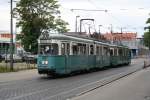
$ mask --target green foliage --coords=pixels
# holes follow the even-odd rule
[[[150,48],[150,32],[145,32],[144,35],[144,44]]]
[[[66,25],[67,27],[68,23],[59,18],[55,20],[56,26],[56,31],[60,32],[58,33],[63,33],[69,31],[69,29],[67,29]]]
[[[55,0],[21,0],[19,1],[21,2],[17,3],[17,7],[14,9],[15,15],[16,13],[18,17],[19,15],[19,21],[17,24],[17,26],[22,28],[22,34],[18,35],[17,38],[17,39],[21,40],[21,42],[24,47],[26,51],[37,53],[37,48],[38,43],[37,40],[42,33],[47,32],[54,31],[63,32],[67,32],[68,30],[66,26],[69,23],[67,23],[59,18],[60,17],[56,17],[60,12],[58,9],[60,5],[56,4],[59,3]]]
[[[144,34],[144,44],[149,47],[150,50],[150,26],[146,26],[148,27],[145,27],[146,32]],[[150,24],[150,18],[148,18],[146,22],[146,24]]]

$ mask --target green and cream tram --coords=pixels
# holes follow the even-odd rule
[[[128,64],[131,62],[129,51],[130,51],[127,47],[106,43],[101,42],[97,40],[90,38],[86,36],[75,35],[67,34],[54,34],[50,33],[52,34],[42,35],[41,35],[38,41],[39,46],[38,65],[38,70],[39,74],[46,74],[50,75],[61,74],[69,74],[78,71],[86,70],[90,70],[96,68],[102,68],[106,67],[113,66]]]

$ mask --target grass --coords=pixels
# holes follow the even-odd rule
[[[18,70],[12,70],[9,68],[2,66],[0,66],[0,73],[12,72],[16,72]]]
[[[36,69],[36,66],[32,64],[28,65],[19,63],[19,64],[14,63],[16,64],[14,64],[14,69],[12,71],[9,66],[6,66],[6,64],[2,64],[1,62],[0,67],[0,73],[14,72],[25,70]]]

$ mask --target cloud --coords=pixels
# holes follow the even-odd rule
[[[150,0],[59,0],[59,2],[62,6],[61,9],[62,15],[61,13],[62,18],[70,24],[69,29],[70,27],[72,31],[74,31],[75,25],[75,17],[80,14],[80,18],[93,18],[95,19],[96,29],[99,24],[103,25],[103,28],[106,27],[110,26],[110,24],[113,24],[115,29],[115,27],[128,27],[128,30],[130,27],[134,27],[145,26],[145,22],[149,16],[148,15],[150,8],[149,3],[150,5]],[[6,1],[8,0],[0,0],[0,5],[1,3],[0,10],[0,30],[9,30],[10,24],[10,4]],[[107,9],[108,10],[107,14],[106,12],[93,12],[75,11],[71,11],[69,10],[73,8],[80,9],[103,9],[103,10]],[[139,29],[136,31],[139,31],[141,33],[144,31]],[[107,27],[106,29],[108,30]]]
[[[61,0],[61,3],[64,8],[68,8],[91,9],[107,9],[108,11],[107,13],[103,12],[89,12],[77,11],[71,12],[66,10],[68,9],[63,10],[62,18],[63,18],[70,23],[70,27],[74,30],[75,18],[75,16],[80,15],[80,18],[94,18],[96,22],[96,26],[100,24],[107,27],[111,24],[112,24],[117,27],[127,27],[126,30],[129,31],[131,30],[131,27],[143,27],[145,26],[145,22],[148,17],[148,14],[150,10],[149,6],[150,2],[150,0],[81,0]],[[133,30],[135,31],[139,31],[139,33],[143,33],[143,29]],[[65,17],[68,16],[70,17]],[[66,12],[68,13],[65,13]]]
[[[0,16],[0,30],[7,30],[8,31],[9,30],[10,22],[10,11],[7,6],[3,7],[2,5],[0,8],[0,13],[1,11]]]

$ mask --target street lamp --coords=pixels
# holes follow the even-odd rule
[[[13,70],[13,0],[10,0],[10,12],[11,16],[10,21],[11,19],[10,24],[10,30],[11,34],[10,43],[11,41],[10,46],[10,69]]]
[[[76,16],[75,27],[75,32],[77,32],[77,25],[78,27],[77,19],[81,16]]]
[[[101,34],[100,26],[101,28],[102,26],[102,25],[99,25],[99,34]]]
[[[10,16],[11,14],[10,23],[10,35],[11,33],[10,42],[10,69],[13,70],[13,52],[14,48],[13,39],[13,2],[18,2],[16,1],[10,0]]]
[[[113,26],[114,25],[110,24],[110,29],[111,35],[113,32]]]

